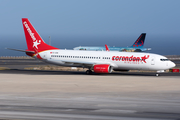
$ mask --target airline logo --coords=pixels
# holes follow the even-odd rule
[[[142,62],[146,63],[146,59],[150,58],[149,57],[149,55],[146,56],[145,54],[143,57],[135,57],[132,55],[131,57],[125,56],[114,56],[112,57],[112,61],[123,61],[129,63],[137,63]]]
[[[142,40],[141,39],[141,44],[138,45],[137,43],[140,41],[138,40],[135,44],[137,44],[132,46],[136,47],[135,46],[139,47],[137,46],[142,46],[144,44]]]
[[[37,50],[38,49],[38,45],[41,44],[41,40],[36,40],[36,39],[33,32],[31,30],[26,21],[23,22],[23,23],[27,30],[33,41],[33,48],[34,46]]]
[[[37,45],[38,46],[40,43],[41,45],[41,41],[40,39],[38,44],[38,42],[37,39],[34,43],[33,41],[33,47],[36,47],[38,49]]]
[[[141,42],[140,40],[142,37],[142,33],[141,35],[138,39],[133,46],[134,47],[143,46],[144,43],[142,39]]]

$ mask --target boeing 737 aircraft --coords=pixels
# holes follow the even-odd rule
[[[92,69],[95,73],[110,73],[114,70],[120,71],[121,70],[149,70],[162,71],[171,68],[175,66],[176,65],[165,57],[160,55],[148,53],[128,52],[121,52],[93,51],[86,51],[66,50],[62,50],[58,48],[46,44],[34,28],[27,18],[22,18],[22,22],[24,30],[27,46],[27,50],[22,50],[12,49],[15,50],[25,52],[28,56],[34,57],[45,62],[57,65],[64,66],[89,68],[86,72],[88,74],[92,73]]]
[[[151,50],[151,48],[143,48],[146,35],[146,33],[142,33],[139,37],[131,47],[109,47],[109,50],[112,51],[131,52],[141,52],[149,50]],[[106,51],[105,47],[96,47],[90,46],[92,47],[88,46],[81,46],[73,48],[75,50],[80,50],[95,51]]]

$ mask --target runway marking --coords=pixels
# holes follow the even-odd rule
[[[108,109],[101,109],[97,110],[93,110],[96,112],[100,112],[113,113],[136,113],[138,111],[132,110],[122,110]]]

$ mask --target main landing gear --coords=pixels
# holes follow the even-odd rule
[[[89,75],[92,74],[92,70],[87,70],[86,73],[87,74]]]

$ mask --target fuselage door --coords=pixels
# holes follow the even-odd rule
[[[43,60],[44,59],[48,59],[47,52],[43,52],[42,55]]]
[[[168,66],[168,61],[166,61],[166,66]]]
[[[155,57],[152,57],[151,60],[151,65],[155,65]]]

